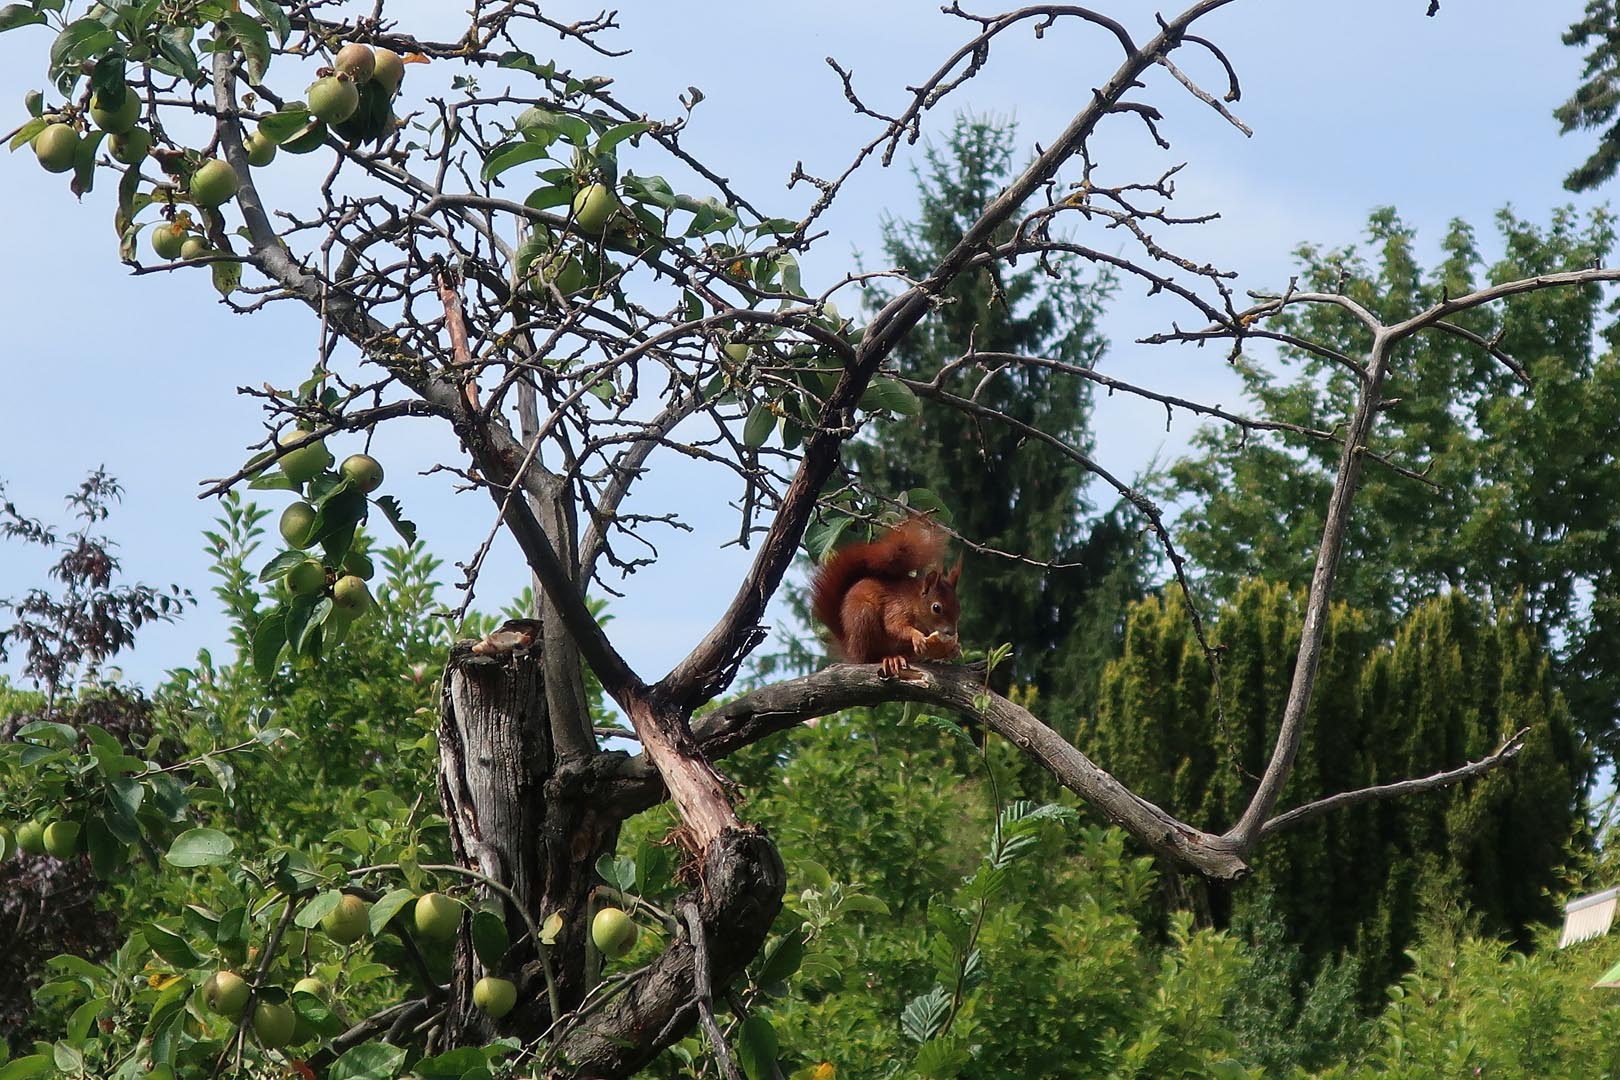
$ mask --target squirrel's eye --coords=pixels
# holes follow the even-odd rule
[[[942,606],[939,602],[932,603],[932,612],[937,615],[942,613]]]

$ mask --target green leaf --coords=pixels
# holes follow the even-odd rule
[[[252,647],[254,669],[261,679],[269,679],[275,672],[279,655],[286,642],[286,612],[284,608],[278,608],[265,616],[254,631]]]
[[[902,1032],[915,1043],[925,1043],[939,1031],[949,1011],[951,996],[942,986],[936,984],[930,991],[913,999],[903,1010],[901,1018]]]
[[[474,913],[471,920],[471,931],[474,950],[485,967],[493,970],[498,968],[510,944],[509,934],[503,919],[492,911],[481,910]]]
[[[59,90],[68,95],[79,79],[81,62],[117,45],[118,41],[116,34],[97,19],[86,17],[68,24],[54,40],[50,49],[49,58],[51,78]]]
[[[196,85],[201,81],[202,75],[190,42],[190,30],[182,26],[170,26],[159,32],[157,40],[160,56],[175,73]]]
[[[258,581],[267,582],[278,580],[283,577],[295,566],[300,564],[309,558],[308,552],[300,550],[288,550],[281,553],[267,563],[258,576]]]
[[[405,906],[414,902],[417,898],[411,889],[395,889],[386,894],[372,905],[369,914],[369,929],[374,936],[382,933],[389,923]]]
[[[958,1037],[951,1036],[928,1041],[919,1049],[912,1066],[918,1074],[928,1080],[953,1080],[972,1060],[971,1051]]]
[[[745,1020],[739,1028],[737,1036],[737,1055],[744,1072],[749,1080],[772,1080],[776,1068],[779,1040],[768,1019],[756,1012]]]
[[[15,3],[0,7],[0,33],[26,25],[43,24],[47,22],[46,17],[41,13],[34,11],[31,6],[26,4]]]
[[[290,20],[281,5],[273,0],[249,0],[250,4],[257,10],[276,36],[278,44],[285,45],[290,33]]]
[[[920,411],[920,403],[913,392],[895,379],[883,377],[874,378],[858,402],[859,408],[868,412],[884,410],[904,416],[917,415]]]
[[[183,937],[153,922],[144,928],[143,935],[150,949],[162,959],[178,968],[189,968],[201,964],[201,958]]]
[[[779,937],[769,950],[761,967],[757,981],[763,986],[784,982],[797,972],[804,958],[805,944],[802,930],[795,930]]]
[[[11,152],[15,152],[22,147],[30,144],[35,137],[48,126],[48,121],[42,118],[35,118],[22,125],[12,137],[9,142],[8,147]]]
[[[38,1054],[16,1059],[0,1067],[0,1080],[27,1080],[49,1074],[54,1068],[52,1058],[42,1054]]]
[[[777,417],[766,402],[762,401],[755,404],[750,411],[744,425],[743,436],[744,445],[755,450],[763,445],[777,424]]]
[[[481,179],[486,183],[492,181],[502,173],[521,164],[546,157],[548,153],[547,147],[543,142],[525,141],[503,144],[492,149],[481,171]]]
[[[92,191],[96,165],[96,157],[100,144],[106,137],[106,132],[95,130],[85,135],[79,142],[76,153],[73,179],[71,187],[76,194],[81,196]]]
[[[651,130],[653,124],[643,121],[636,121],[620,124],[610,129],[601,136],[594,148],[598,154],[604,153],[612,149],[625,140],[634,138]]]
[[[405,1049],[386,1045],[379,1042],[368,1042],[352,1048],[335,1061],[326,1075],[328,1080],[389,1080],[396,1075],[407,1054]]]
[[[318,120],[311,120],[280,144],[282,150],[295,155],[307,154],[321,148],[326,145],[327,130],[326,125]]]
[[[276,112],[265,117],[258,123],[258,131],[277,144],[282,144],[296,135],[310,124],[311,117],[304,102],[287,102]]]
[[[235,846],[230,837],[218,830],[207,828],[193,828],[176,837],[164,859],[173,866],[187,868],[214,865],[222,865],[230,862]]]
[[[605,854],[597,860],[595,870],[606,883],[624,893],[631,893],[635,889],[638,875],[635,861],[627,857],[617,857]]]
[[[242,273],[241,263],[234,259],[222,259],[210,263],[212,284],[222,297],[229,297],[240,285]]]
[[[408,545],[416,542],[417,528],[414,523],[404,518],[400,504],[393,495],[376,496],[372,501],[383,513],[395,530]]]
[[[319,894],[300,908],[293,920],[296,926],[306,929],[312,929],[329,913],[337,907],[340,902],[342,894],[340,890],[328,890]]]
[[[227,15],[220,21],[217,33],[220,44],[233,44],[242,50],[250,84],[257,85],[261,83],[269,65],[271,57],[271,47],[265,27],[260,21],[238,11]]]

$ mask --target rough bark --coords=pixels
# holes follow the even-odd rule
[[[551,953],[563,1009],[579,1004],[586,990],[585,949],[588,903],[596,857],[614,848],[620,821],[599,811],[605,800],[593,798],[590,771],[560,763],[553,746],[542,659],[529,654],[494,659],[475,656],[465,641],[452,649],[441,696],[439,786],[455,861],[507,886],[527,911],[514,911],[509,901],[482,885],[478,890],[502,909],[514,947],[503,975],[519,981],[520,1005],[499,1027],[499,1032],[542,1032],[552,1020],[534,942],[527,940],[529,921],[538,924],[553,911],[563,914],[563,928]],[[450,1045],[478,1043],[497,1033],[497,1027],[471,1006],[471,988],[483,972],[465,929],[458,945],[451,1014],[447,1029]]]

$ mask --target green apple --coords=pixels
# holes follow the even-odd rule
[[[46,826],[43,836],[44,845],[47,852],[58,859],[67,859],[78,853],[81,826],[78,822],[68,821],[57,821]]]
[[[636,942],[638,934],[637,925],[622,909],[612,906],[600,908],[593,920],[591,930],[593,941],[602,954],[611,958],[621,957],[630,951]]]
[[[307,559],[292,567],[284,576],[289,590],[294,596],[313,596],[324,590],[326,583],[326,569],[319,560]]]
[[[227,162],[216,158],[211,158],[200,165],[191,175],[189,189],[192,200],[199,206],[208,209],[217,208],[235,196],[240,182],[236,173]]]
[[[371,559],[366,555],[357,551],[351,551],[345,557],[342,564],[343,574],[357,577],[368,582],[375,575],[375,569]]]
[[[254,1006],[253,1028],[262,1045],[268,1048],[277,1048],[285,1046],[291,1042],[296,1025],[297,1017],[291,1006],[285,1003],[261,1001]]]
[[[414,910],[414,922],[418,935],[429,941],[448,941],[456,935],[461,921],[461,905],[442,893],[431,892],[419,897]]]
[[[368,931],[370,905],[361,898],[352,894],[343,894],[337,906],[321,918],[321,927],[337,944],[348,945],[358,940]]]
[[[306,976],[295,983],[293,989],[295,993],[302,992],[323,999],[327,989],[325,983],[320,978],[313,976]]]
[[[25,853],[36,855],[44,854],[46,849],[44,839],[45,823],[38,821],[28,821],[19,825],[16,831],[16,841],[19,850]]]
[[[17,849],[15,833],[8,827],[0,824],[0,862],[6,861]]]
[[[44,128],[32,141],[33,149],[40,164],[49,172],[61,173],[73,170],[80,143],[80,137],[73,127],[64,123],[55,123]]]
[[[617,200],[611,190],[601,183],[593,183],[579,190],[572,200],[573,219],[580,230],[592,235],[600,235],[609,221],[620,208]]]
[[[352,618],[365,613],[370,608],[372,600],[365,582],[362,578],[353,574],[345,574],[337,579],[333,587],[333,600],[334,608],[347,613]]]
[[[154,251],[160,258],[171,261],[179,259],[184,245],[189,235],[186,230],[170,222],[160,222],[153,228],[152,245]]]
[[[351,43],[338,51],[333,65],[337,71],[349,76],[355,84],[364,84],[373,77],[376,65],[376,57],[371,47],[361,43]]]
[[[369,455],[361,453],[348,456],[341,464],[339,468],[340,473],[362,491],[369,494],[379,488],[384,478],[383,468],[377,460]]]
[[[114,159],[126,165],[139,165],[145,160],[152,146],[152,138],[149,132],[141,128],[133,128],[129,132],[113,135],[109,141],[109,150]]]
[[[399,54],[390,49],[380,47],[373,50],[374,64],[372,79],[382,85],[392,97],[397,92],[405,73],[403,61]]]
[[[723,345],[724,355],[735,364],[743,364],[748,358],[751,351],[751,345],[744,343],[733,343]]]
[[[243,138],[243,147],[250,165],[254,167],[268,166],[275,158],[277,151],[277,144],[262,132],[256,131]]]
[[[109,109],[105,107],[99,94],[92,96],[89,110],[91,118],[102,130],[114,135],[126,134],[133,128],[140,115],[140,100],[134,89],[126,85],[121,104],[115,109]]]
[[[249,998],[249,987],[246,981],[231,970],[220,970],[209,977],[205,982],[203,988],[205,1002],[210,1010],[218,1015],[233,1019],[239,1018]]]
[[[212,250],[204,238],[194,235],[187,235],[182,242],[179,253],[180,258],[187,261],[205,257],[211,254]]]
[[[508,1014],[515,1004],[517,991],[515,985],[508,979],[486,976],[477,981],[473,989],[473,1001],[476,1007],[491,1017],[498,1019]]]
[[[336,124],[345,121],[357,110],[359,103],[358,88],[353,80],[343,76],[331,75],[317,80],[308,90],[308,107],[311,114],[325,123]]]
[[[279,523],[279,530],[284,540],[290,547],[302,548],[311,540],[310,534],[316,519],[317,512],[311,504],[301,501],[297,501],[288,506],[282,513]]]
[[[281,447],[295,447],[282,455],[280,463],[283,474],[295,483],[303,484],[332,465],[333,459],[322,438],[309,441],[306,432],[294,431],[279,435],[277,441]]]

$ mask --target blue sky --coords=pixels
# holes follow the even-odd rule
[[[1277,287],[1287,280],[1290,250],[1302,240],[1337,246],[1357,239],[1370,208],[1392,203],[1421,233],[1427,253],[1453,216],[1476,223],[1488,247],[1490,216],[1504,205],[1537,222],[1555,205],[1598,203],[1562,192],[1561,177],[1591,149],[1589,136],[1559,137],[1549,111],[1572,91],[1582,58],[1558,39],[1583,8],[1582,0],[1445,0],[1438,18],[1423,17],[1426,0],[1239,0],[1200,26],[1230,53],[1244,85],[1236,111],[1256,132],[1248,140],[1160,73],[1138,97],[1163,108],[1171,152],[1155,149],[1137,123],[1121,118],[1101,133],[1093,148],[1112,179],[1149,179],[1179,161],[1177,208],[1186,213],[1220,210],[1222,220],[1179,237],[1182,252],[1241,272],[1240,288]],[[6,393],[0,396],[0,481],[27,513],[54,518],[85,472],[104,462],[128,492],[112,523],[129,579],[190,586],[202,603],[180,626],[148,629],[121,666],[143,685],[225,639],[200,544],[217,508],[195,497],[199,480],[231,472],[262,433],[262,417],[238,386],[297,383],[313,363],[317,321],[289,305],[250,318],[231,315],[199,272],[133,278],[116,260],[110,184],[75,203],[63,178],[43,173],[25,151],[0,160],[8,258],[0,261],[0,303],[7,315]],[[852,114],[825,56],[836,56],[877,109],[892,108],[962,40],[967,25],[939,14],[937,0],[800,5],[712,2],[693,6],[635,0],[622,6],[616,44],[634,51],[618,61],[562,60],[615,77],[621,100],[660,116],[677,114],[676,95],[695,84],[705,93],[684,143],[763,207],[793,218],[811,195],[784,186],[796,160],[813,174],[837,173],[875,128]],[[724,486],[688,463],[657,461],[641,508],[685,511],[696,531],[660,536],[661,563],[622,585],[611,629],[626,655],[645,675],[658,676],[701,636],[728,599],[746,553],[721,546],[736,533]],[[1071,27],[998,45],[986,72],[959,93],[954,106],[1015,117],[1025,146],[1050,140],[1115,64],[1107,38]],[[448,432],[425,420],[384,427],[374,448],[431,550],[449,564],[470,558],[494,519],[487,496],[452,493],[450,479],[419,474],[457,453]],[[1114,342],[1103,370],[1190,396],[1236,402],[1216,350],[1160,350],[1131,343],[1189,313],[1124,289],[1103,326]],[[858,251],[875,264],[883,214],[904,216],[915,202],[907,157],[885,171],[869,165],[825,222],[831,233],[804,262],[811,290],[848,272]],[[1117,398],[1098,401],[1095,424],[1099,460],[1126,477],[1184,447],[1193,425]],[[22,122],[24,92],[42,87],[49,33],[31,28],[0,36],[0,127]],[[498,608],[527,580],[514,548],[502,540],[478,588],[481,607]],[[423,36],[454,35],[457,4],[392,2],[388,11]],[[271,197],[296,202],[325,164],[320,153],[266,170]],[[0,546],[0,597],[37,581],[43,566],[16,545]],[[412,69],[404,93],[418,96],[448,83],[450,70]],[[1109,3],[1141,37],[1153,32],[1151,5]],[[296,97],[308,74],[272,67],[270,83]],[[1214,85],[1215,65],[1189,51],[1177,61]],[[539,34],[527,45],[544,58],[557,42]],[[945,105],[927,130],[945,131],[953,106]],[[595,14],[590,4],[567,12],[553,5],[557,19]]]

